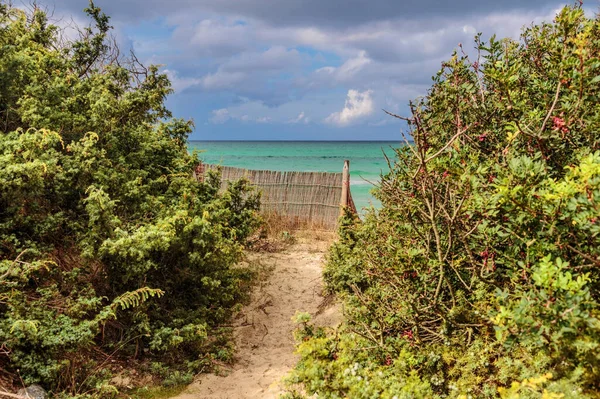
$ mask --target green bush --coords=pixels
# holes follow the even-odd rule
[[[214,174],[200,184],[193,175],[199,159],[187,153],[186,140],[192,126],[190,122],[172,118],[163,101],[171,91],[169,80],[153,66],[145,68],[133,59],[124,58],[108,44],[109,20],[92,2],[87,10],[93,22],[76,42],[63,42],[58,29],[47,21],[46,13],[36,10],[31,15],[8,5],[0,5],[0,341],[0,369],[16,377],[18,371],[25,383],[40,382],[44,387],[71,395],[114,392],[103,384],[107,363],[116,358],[155,358],[168,365],[184,367],[179,374],[173,372],[170,382],[185,379],[201,365],[212,345],[221,345],[222,325],[242,298],[251,272],[232,267],[240,258],[245,240],[257,224],[258,195],[251,191],[246,181],[239,181],[221,193],[219,176]]]
[[[381,210],[372,210],[362,222],[347,216],[342,223],[339,240],[331,249],[325,275],[329,289],[340,294],[345,303],[346,322],[338,333],[308,335],[299,345],[301,360],[290,380],[303,384],[309,394],[332,398],[429,397],[523,397],[590,397],[600,393],[600,328],[599,317],[600,258],[600,19],[586,17],[581,7],[565,7],[553,22],[525,28],[520,41],[492,38],[488,44],[476,36],[476,60],[457,52],[442,66],[425,98],[412,102],[408,122],[414,143],[401,148],[375,193],[382,203]]]

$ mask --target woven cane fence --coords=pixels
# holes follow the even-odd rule
[[[289,219],[295,224],[332,230],[336,228],[340,212],[344,178],[343,173],[281,171],[259,170],[252,170],[232,167],[207,164],[203,164],[198,168],[199,176],[204,176],[207,170],[221,168],[222,188],[226,188],[229,182],[245,177],[256,187],[261,191],[261,213],[275,215]],[[349,191],[348,184],[347,205],[355,210]]]

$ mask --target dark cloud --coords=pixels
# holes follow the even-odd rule
[[[166,0],[96,0],[97,4],[116,19],[131,20],[159,17],[175,13],[184,13],[188,15],[198,15],[203,12],[245,17],[266,22],[273,25],[343,26],[354,26],[375,21],[399,19],[408,21],[429,18],[437,16],[459,17],[511,10],[534,10],[542,7],[559,6],[565,3],[554,0],[509,0],[497,1],[463,0],[458,1],[438,0],[405,1],[393,0],[255,0]],[[63,0],[54,2],[58,8],[77,12],[86,6],[87,0]]]
[[[465,0],[459,1],[437,0],[406,1],[390,0],[369,1],[361,0],[313,0],[293,1],[271,0],[221,0],[206,2],[204,6],[216,12],[250,16],[256,19],[263,20],[275,25],[287,25],[291,24],[325,26],[338,25],[348,25],[352,26],[379,20],[399,19],[408,20],[419,19],[442,15],[447,17],[460,16],[467,14],[481,14],[512,9],[530,10],[549,5],[556,5],[557,1],[539,0],[511,0],[497,1]]]

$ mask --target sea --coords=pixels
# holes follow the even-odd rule
[[[190,151],[198,151],[200,159],[205,163],[249,169],[284,171],[299,171],[342,172],[344,160],[350,160],[351,193],[358,210],[363,213],[366,208],[372,206],[377,208],[381,205],[373,196],[371,191],[379,183],[381,174],[387,172],[388,168],[384,153],[393,161],[394,155],[394,149],[401,146],[401,142],[363,141],[189,141],[188,146]]]

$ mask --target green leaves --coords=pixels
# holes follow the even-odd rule
[[[148,287],[143,287],[133,291],[127,292],[114,299],[112,303],[111,307],[115,310],[119,308],[123,310],[139,306],[150,298],[155,296],[160,297],[164,295],[164,291],[157,289],[152,289]]]
[[[76,41],[64,42],[41,10],[31,15],[10,6],[0,6],[0,237],[0,341],[7,356],[0,356],[0,367],[31,382],[38,382],[55,391],[75,395],[85,392],[114,395],[97,371],[98,352],[113,353],[114,357],[134,358],[149,357],[181,369],[186,376],[198,370],[212,345],[223,345],[218,326],[224,323],[245,294],[246,282],[252,277],[249,271],[232,267],[241,257],[246,239],[257,225],[258,195],[243,181],[231,185],[227,192],[219,192],[219,175],[212,176],[206,183],[198,183],[192,174],[199,160],[187,152],[186,140],[193,123],[173,118],[163,102],[171,91],[169,79],[156,66],[144,67],[134,58],[123,57],[106,39],[110,29],[109,20],[92,1],[86,11],[93,21]]]
[[[336,364],[354,361],[384,371],[392,364],[413,362],[401,371],[394,368],[396,394],[409,385],[408,374],[431,385],[419,387],[431,397],[498,397],[498,388],[552,373],[555,380],[543,382],[569,397],[585,397],[586,393],[572,389],[576,383],[585,391],[598,392],[599,357],[600,230],[600,88],[598,84],[600,23],[598,17],[587,18],[580,7],[565,7],[554,21],[525,28],[520,41],[492,38],[486,45],[476,36],[477,59],[455,52],[439,71],[426,97],[411,103],[410,127],[414,145],[400,149],[376,193],[382,204],[381,210],[372,210],[362,222],[343,220],[340,240],[333,245],[324,274],[329,289],[338,293],[345,301],[345,332],[328,337],[332,348],[352,340],[352,350],[340,349],[332,361],[304,351],[296,375],[308,384],[309,394],[361,397],[386,396],[387,381],[370,390],[353,391]],[[301,343],[301,348],[321,345],[321,339]],[[317,384],[324,375],[328,376],[326,386]],[[305,364],[316,368],[313,372],[303,368]]]
[[[15,333],[26,334],[30,332],[34,334],[38,332],[39,321],[35,320],[17,320],[13,322],[13,323],[10,329],[10,333]]]
[[[585,286],[589,281],[589,274],[580,274],[574,280],[572,273],[568,271],[569,265],[568,263],[564,262],[559,258],[552,262],[551,256],[545,256],[532,273],[532,278],[535,284],[539,287],[544,287],[550,290],[555,291],[561,290],[573,293],[583,292]]]

